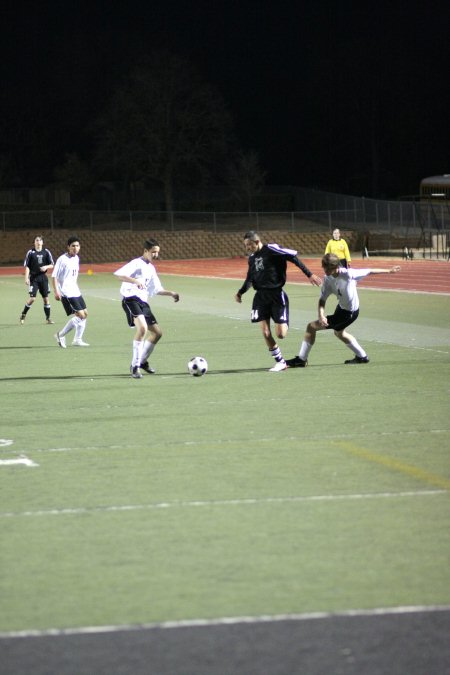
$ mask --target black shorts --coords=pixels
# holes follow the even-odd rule
[[[45,272],[34,277],[30,277],[29,292],[29,297],[36,298],[38,291],[44,299],[49,296],[49,284],[48,279]]]
[[[342,331],[351,324],[358,318],[359,313],[359,309],[352,312],[342,308],[338,305],[333,315],[327,315],[328,326],[327,327],[328,329],[332,329],[336,331]]]
[[[65,310],[67,317],[78,312],[86,309],[86,305],[84,300],[82,296],[68,298],[63,296],[61,299],[62,304]]]
[[[135,296],[126,298],[122,298],[122,306],[127,318],[127,322],[130,327],[135,327],[134,319],[138,316],[143,315],[148,327],[157,323],[156,317],[153,314],[148,304]]]
[[[256,291],[253,299],[251,315],[251,322],[256,323],[265,320],[269,322],[271,318],[276,324],[285,324],[289,325],[289,300],[287,295],[281,287],[276,289],[264,289]]]

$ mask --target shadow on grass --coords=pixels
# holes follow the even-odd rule
[[[129,372],[122,373],[73,375],[74,374],[62,375],[37,375],[18,377],[0,377],[0,382],[39,381],[95,380],[116,379],[133,379]],[[216,375],[239,374],[262,372],[268,372],[268,368],[243,368],[241,369],[234,369],[212,370],[207,374],[211,376]],[[187,372],[161,372],[152,374],[143,374],[142,380],[163,377],[176,377],[191,378],[197,380],[202,378],[196,377]]]

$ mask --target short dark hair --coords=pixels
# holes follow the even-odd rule
[[[74,243],[80,241],[78,237],[73,235],[74,236],[70,236],[67,241],[67,245],[69,246]]]
[[[337,269],[340,265],[340,260],[337,255],[330,253],[326,253],[322,258],[322,259],[321,263],[323,268],[327,267],[328,268]]]
[[[252,241],[260,241],[260,238],[258,234],[253,230],[249,230],[251,231],[246,232],[244,236],[244,240],[248,239]]]
[[[159,244],[157,240],[150,238],[152,239],[147,239],[144,243],[144,248],[145,250],[149,250],[154,247],[157,246],[159,246]]]

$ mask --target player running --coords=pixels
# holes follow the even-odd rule
[[[321,278],[312,273],[297,256],[297,251],[280,247],[277,243],[263,244],[255,231],[249,231],[244,236],[244,246],[249,255],[247,276],[242,286],[235,296],[235,300],[241,304],[243,295],[252,285],[256,292],[252,302],[251,323],[260,323],[263,336],[271,355],[275,359],[275,364],[269,371],[278,372],[285,370],[287,366],[280,349],[272,334],[270,322],[274,321],[276,336],[279,340],[284,339],[287,335],[289,323],[289,299],[283,288],[286,282],[287,262],[291,262],[301,270],[310,280],[313,285],[321,286]]]

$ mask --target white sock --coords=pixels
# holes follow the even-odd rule
[[[141,356],[141,363],[147,361],[150,355],[153,351],[156,345],[152,342],[148,340],[146,340],[143,344],[143,348]]]
[[[86,326],[86,319],[82,319],[78,317],[73,317],[76,321],[75,336],[75,340],[81,340],[85,330]]]
[[[361,347],[355,338],[352,338],[352,339],[347,345],[348,348],[356,355],[362,358],[366,357],[367,355],[363,348]]]
[[[72,330],[76,328],[76,319],[78,319],[78,317],[72,316],[67,323],[59,333],[60,336],[64,336]]]
[[[141,356],[144,343],[145,342],[141,341],[133,340],[133,348],[132,365],[133,367],[138,366],[139,368],[141,361]]]
[[[306,361],[311,350],[313,345],[303,340],[300,347],[299,356],[302,360]]]

